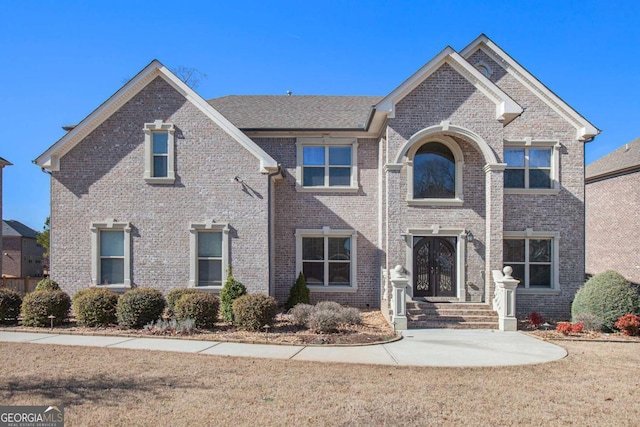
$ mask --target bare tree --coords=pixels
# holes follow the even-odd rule
[[[202,80],[207,78],[207,75],[195,68],[183,66],[179,66],[172,69],[171,70],[177,77],[190,87],[195,90],[199,84]]]

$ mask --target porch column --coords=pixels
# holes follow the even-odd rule
[[[486,217],[485,231],[486,229],[485,244],[485,301],[492,301],[494,293],[494,281],[490,279],[489,273],[495,270],[502,270],[503,266],[503,222],[504,218],[503,213],[504,195],[503,186],[505,163],[496,163],[494,164],[488,164],[484,167],[485,175]]]
[[[406,313],[406,288],[410,282],[404,273],[404,269],[401,265],[397,265],[391,272],[391,282],[393,287],[392,298],[392,321],[395,330],[408,330],[408,323]]]

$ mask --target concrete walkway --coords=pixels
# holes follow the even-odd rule
[[[485,330],[420,329],[405,331],[403,339],[392,343],[364,346],[337,347],[251,344],[159,338],[140,338],[74,335],[0,331],[0,342],[12,342],[100,347],[207,354],[211,355],[282,359],[305,361],[372,364],[379,365],[448,367],[474,367],[523,365],[549,362],[563,358],[568,354],[563,348],[531,337],[518,332],[504,332]]]

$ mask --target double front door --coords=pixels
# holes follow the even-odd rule
[[[455,273],[456,269],[456,237],[433,237],[414,237],[413,242],[413,297],[456,297],[457,293]]]

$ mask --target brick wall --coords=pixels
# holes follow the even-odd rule
[[[258,138],[254,140],[284,168],[285,178],[277,182],[274,191],[274,239],[275,243],[274,252],[275,298],[285,302],[296,279],[296,240],[295,235],[296,229],[321,229],[324,225],[336,229],[354,229],[357,233],[357,267],[358,292],[332,292],[312,293],[312,302],[320,300],[330,300],[361,307],[379,307],[380,270],[379,251],[377,246],[378,154],[378,141],[373,139],[359,139],[357,148],[359,189],[357,193],[329,193],[297,192],[295,188],[296,162],[296,138]]]
[[[2,275],[18,277],[22,277],[21,271],[22,265],[21,237],[12,237],[4,236],[2,239],[2,256],[3,260],[2,269]]]
[[[590,274],[596,274],[609,269],[615,270],[634,283],[640,283],[640,260],[637,255],[640,251],[640,196],[638,192],[640,185],[640,173],[636,172],[631,174],[619,175],[586,184],[586,271]]]
[[[186,287],[189,281],[189,224],[210,219],[230,224],[230,256],[236,278],[245,284],[250,292],[268,292],[268,177],[260,172],[258,160],[216,125],[162,79],[158,77],[83,140],[60,160],[60,170],[52,174],[51,247],[51,275],[70,294],[91,284],[91,241],[90,224],[111,218],[132,224],[131,280],[135,286],[153,286],[165,292],[174,287]],[[143,125],[159,118],[176,126],[175,150],[176,180],[175,185],[149,185],[143,179],[144,164]],[[251,190],[246,192],[234,178],[238,174]]]

